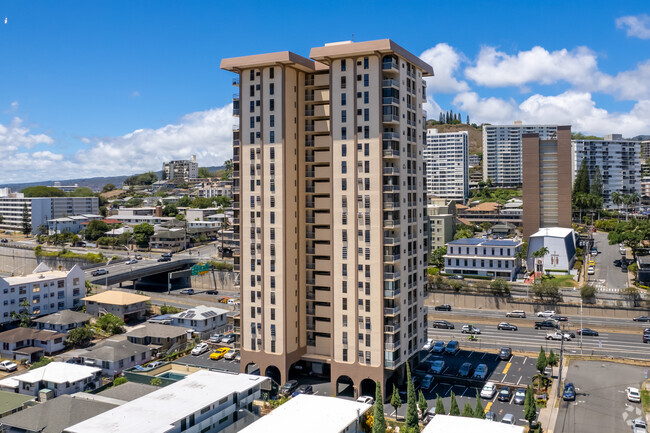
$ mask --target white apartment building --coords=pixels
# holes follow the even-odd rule
[[[32,233],[37,233],[39,226],[48,227],[48,221],[66,216],[83,215],[90,214],[95,215],[99,214],[99,203],[97,197],[58,197],[36,198],[26,198],[22,193],[11,193],[7,188],[4,195],[0,195],[0,214],[2,218],[0,225],[0,230],[23,231],[24,214],[27,213]]]
[[[292,366],[301,363],[313,372],[330,372],[333,393],[339,383],[351,384],[357,393],[374,392],[374,381],[403,378],[406,360],[416,356],[426,337],[426,316],[423,305],[428,249],[426,191],[423,152],[426,145],[425,76],[433,75],[433,68],[389,39],[365,42],[343,42],[312,48],[309,59],[287,51],[221,60],[221,67],[239,75],[233,82],[241,89],[236,97],[239,124],[234,132],[233,152],[234,230],[241,244],[234,263],[241,276],[241,369],[258,366],[262,373],[284,383]]]
[[[48,221],[48,235],[60,234],[65,232],[72,233],[78,233],[85,228],[84,224],[94,220],[99,220],[103,218],[101,215],[75,215],[52,219]]]
[[[191,160],[179,160],[163,163],[163,180],[172,181],[172,180],[185,181],[198,178],[198,164],[196,161],[196,156],[193,154]]]
[[[101,385],[101,369],[99,368],[67,363],[61,362],[52,362],[44,366],[34,369],[22,374],[9,377],[0,380],[0,389],[6,391],[14,392],[27,395],[38,396],[40,390],[48,390],[52,392],[54,397],[66,394],[71,394],[95,389]]]
[[[615,192],[622,194],[630,194],[635,192],[640,195],[642,194],[641,157],[640,141],[624,140],[621,134],[610,134],[605,136],[603,140],[572,140],[572,177],[574,181],[584,159],[586,161],[591,182],[597,166],[601,174],[603,186],[603,205],[607,208],[615,207],[610,196]]]
[[[20,305],[24,300],[29,303],[29,313],[35,317],[46,315],[78,306],[85,293],[85,273],[77,264],[69,271],[52,270],[43,263],[40,263],[31,274],[9,277],[0,277],[0,290],[2,294],[2,303],[0,307],[0,323],[8,323],[12,321],[11,312],[21,313],[24,308]]]
[[[522,250],[522,242],[517,240],[488,240],[480,238],[467,238],[452,241],[447,244],[447,253],[445,257],[445,273],[471,276],[475,275],[486,276],[514,281],[521,267],[521,259],[516,256]]]
[[[197,197],[209,198],[222,196],[231,198],[233,197],[232,188],[232,183],[231,179],[226,181],[208,182],[202,184],[196,191]]]
[[[262,388],[268,389],[268,378],[261,376],[201,370],[187,376],[181,380],[65,429],[63,433],[129,433],[133,432],[144,433],[181,433],[219,432],[236,423],[243,411],[253,412],[253,401],[260,399]]]
[[[467,131],[463,131],[444,133],[438,133],[438,129],[428,129],[426,139],[427,145],[423,152],[427,170],[427,191],[430,196],[457,200],[464,203],[469,195],[469,136]]]
[[[557,125],[523,125],[519,120],[511,125],[483,125],[483,181],[491,180],[495,186],[504,187],[520,187],[522,183],[522,134],[535,133],[540,134],[540,140],[548,140],[554,138],[557,132]]]

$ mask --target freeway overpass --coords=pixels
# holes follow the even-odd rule
[[[172,278],[177,279],[190,277],[190,268],[201,261],[199,258],[184,257],[173,257],[171,261],[167,262],[158,262],[156,258],[144,258],[135,264],[127,264],[124,262],[118,262],[86,269],[86,280],[97,285],[104,285],[108,286],[130,282],[146,281],[152,283],[167,286],[168,274],[172,273]],[[110,273],[93,277],[92,272],[98,269],[107,269]]]

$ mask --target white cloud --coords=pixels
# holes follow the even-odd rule
[[[650,16],[645,14],[634,16],[624,16],[616,19],[616,24],[617,28],[625,30],[628,37],[636,37],[642,39],[650,39]]]
[[[615,76],[603,74],[598,74],[597,83],[594,87],[594,89],[613,95],[620,99],[633,100],[650,99],[650,60],[646,60],[638,65],[634,70],[620,72]]]
[[[8,152],[13,152],[17,150],[21,147],[30,148],[38,144],[50,144],[55,143],[53,139],[47,135],[43,134],[31,134],[29,128],[22,126],[22,119],[18,117],[14,117],[8,125],[0,124],[0,152],[6,156]]]
[[[508,101],[498,98],[492,97],[482,98],[475,92],[466,92],[456,95],[452,103],[461,110],[469,114],[472,120],[484,123],[500,124],[509,123],[516,119],[517,107],[515,100]]]
[[[436,46],[425,51],[419,57],[432,66],[434,71],[434,77],[424,78],[427,82],[427,90],[436,93],[454,93],[466,91],[470,88],[466,82],[457,80],[455,76],[461,64],[464,60],[464,56],[455,51],[454,48],[445,43],[439,43]]]
[[[140,96],[140,92],[137,90],[136,90],[132,92],[131,95],[132,98],[136,98]]]

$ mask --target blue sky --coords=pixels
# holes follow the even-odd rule
[[[144,1],[44,1],[4,0],[0,5],[0,150],[5,156],[0,162],[0,183],[133,173],[149,169],[159,169],[163,160],[197,154],[201,165],[217,165],[229,157],[231,124],[229,106],[232,94],[231,74],[219,69],[220,58],[274,51],[290,50],[307,57],[311,47],[352,38],[356,41],[389,38],[432,63],[437,76],[429,80],[429,115],[449,108],[470,115],[472,122],[508,123],[520,119],[526,122],[571,123],[574,130],[596,134],[616,132],[629,136],[650,132],[650,4],[645,1],[612,2],[520,1],[408,2],[359,1],[300,2]]]

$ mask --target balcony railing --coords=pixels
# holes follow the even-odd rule
[[[384,209],[396,209],[400,207],[400,203],[398,202],[384,202],[383,204]]]
[[[400,155],[400,151],[396,149],[391,149],[384,149],[383,152],[383,156],[389,158],[399,158]]]
[[[383,132],[382,135],[383,139],[392,139],[399,140],[399,136],[400,137],[398,132]]]
[[[383,167],[383,174],[386,175],[399,175],[399,168],[397,167]]]
[[[387,280],[392,280],[399,279],[400,275],[400,272],[398,271],[396,272],[384,272],[384,279]]]
[[[232,85],[235,86],[239,86],[240,84],[240,80],[237,76],[237,78],[233,78],[232,81]]]
[[[392,262],[399,261],[401,256],[399,255],[401,254],[397,254],[393,255],[384,255],[384,262]]]
[[[397,245],[400,243],[400,239],[399,238],[385,237],[384,236],[383,242],[384,240],[384,245]]]
[[[398,220],[394,220],[390,219],[392,220],[384,220],[384,227],[389,228],[394,228],[399,226],[400,225],[400,221]]]
[[[382,100],[382,104],[385,105],[399,105],[399,99],[394,97],[383,97]]]
[[[399,123],[400,120],[398,115],[394,114],[384,114],[383,117],[383,122],[388,123]]]
[[[396,341],[398,342],[389,343],[385,343],[385,350],[388,351],[393,351],[398,349],[401,345],[401,341]]]
[[[400,186],[398,185],[385,184],[382,189],[383,189],[384,192],[398,191],[400,190]]]
[[[382,87],[395,87],[399,88],[399,82],[395,80],[391,79],[383,79],[382,82]]]
[[[387,298],[393,298],[399,295],[400,293],[400,289],[397,289],[393,290],[384,290],[384,297]]]
[[[398,305],[397,307],[389,308],[384,308],[384,315],[392,316],[396,315],[400,313],[400,308]]]
[[[393,69],[399,71],[399,67],[397,63],[392,61],[390,62],[382,62],[382,70],[389,70]]]
[[[385,325],[384,328],[384,332],[389,333],[394,333],[399,331],[400,329],[400,324],[395,324],[397,325]]]

